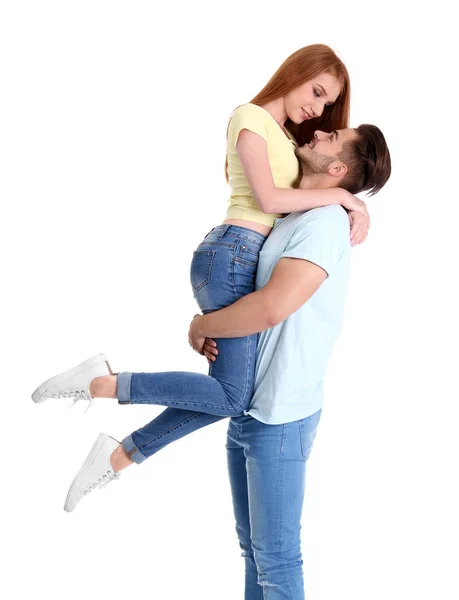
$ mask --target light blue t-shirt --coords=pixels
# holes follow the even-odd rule
[[[257,268],[256,290],[267,284],[276,265],[282,257],[292,257],[311,261],[327,271],[327,278],[309,300],[293,314],[276,326],[261,333],[258,342],[254,389],[254,394],[248,410],[243,412],[267,424],[280,424],[302,419],[315,413],[322,407],[324,378],[333,347],[341,330],[348,285],[350,254],[350,227],[348,215],[341,206],[331,205],[299,213],[293,213],[282,219],[277,219],[271,233],[262,247]]]

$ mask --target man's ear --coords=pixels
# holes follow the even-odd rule
[[[347,166],[342,162],[340,161],[335,161],[329,166],[328,170],[328,174],[333,177],[338,177],[341,179],[347,174],[348,170]]]

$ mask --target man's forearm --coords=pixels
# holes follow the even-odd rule
[[[242,337],[263,331],[272,327],[276,324],[272,318],[269,304],[263,290],[259,290],[245,296],[233,304],[217,311],[207,314],[200,318],[198,323],[197,330],[198,334],[203,337],[216,338],[223,338]]]

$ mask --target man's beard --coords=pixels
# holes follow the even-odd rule
[[[330,165],[337,157],[325,157],[320,155],[312,150],[310,151],[307,156],[302,155],[297,157],[299,160],[301,169],[303,176],[307,176],[326,173]]]

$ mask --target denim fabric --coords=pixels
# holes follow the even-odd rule
[[[306,478],[306,462],[312,449],[321,415],[321,410],[301,420],[278,425],[266,424],[248,415],[231,418],[228,429],[226,447],[237,535],[245,562],[245,600],[304,600],[304,582],[303,578],[300,529]]]
[[[249,405],[253,391],[256,351],[258,334],[246,337],[217,339],[219,353],[216,359],[209,367],[209,375],[179,371],[175,372],[147,373],[120,372],[117,377],[117,395],[119,404],[152,404],[169,407],[152,421],[124,438],[122,442],[126,451],[135,462],[140,463],[166,445],[200,428],[227,417],[242,415]],[[204,239],[193,254],[190,275],[194,296],[202,312],[207,313],[227,306],[255,290],[255,278],[259,252],[266,238],[257,232],[235,225],[221,225],[214,228]]]

